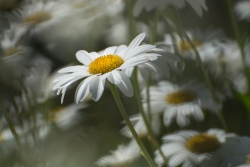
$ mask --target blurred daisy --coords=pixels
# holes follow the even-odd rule
[[[77,59],[84,65],[67,67],[62,69],[57,72],[62,73],[70,73],[56,79],[54,82],[58,82],[53,89],[58,89],[58,94],[62,93],[62,98],[61,102],[63,102],[63,98],[65,94],[67,87],[74,82],[80,79],[85,78],[78,87],[76,91],[75,98],[75,102],[78,103],[84,100],[91,91],[93,100],[98,101],[102,94],[104,90],[105,81],[107,79],[112,83],[119,87],[119,88],[125,95],[129,97],[133,96],[133,88],[129,78],[123,71],[128,68],[137,66],[151,61],[156,60],[159,54],[151,53],[146,53],[151,51],[156,47],[153,45],[149,45],[147,44],[139,46],[146,34],[142,33],[135,38],[130,44],[129,46],[122,45],[117,47],[115,46],[107,48],[103,51],[98,53],[94,52],[89,53],[83,50],[78,51],[76,54]]]
[[[223,31],[219,29],[215,30],[210,28],[203,31],[198,28],[197,29],[186,31],[187,34],[198,51],[200,55],[202,60],[205,61],[210,58],[211,55],[218,54],[218,50],[219,48],[214,43],[219,39],[221,40],[224,36]],[[170,34],[165,34],[164,44],[170,46],[170,51],[174,53],[174,47],[176,46],[179,51],[180,52],[186,57],[190,57],[195,58],[195,55],[191,45],[189,43],[186,39],[180,37],[178,34],[174,33],[174,42]]]
[[[204,117],[202,109],[208,109],[217,113],[218,109],[219,109],[221,105],[212,100],[212,96],[209,90],[205,86],[191,82],[186,83],[180,86],[171,83],[166,81],[162,81],[158,84],[158,88],[154,86],[150,87],[150,101],[152,113],[159,113],[164,112],[164,125],[169,126],[173,121],[176,117],[177,124],[182,127],[189,125],[190,117],[192,117],[198,121],[203,121]],[[144,103],[143,104],[146,109],[146,105],[147,107],[146,98],[146,93],[142,93]]]
[[[226,142],[227,134],[223,130],[215,129],[211,129],[206,132],[200,133],[196,131],[190,130],[181,131],[177,133],[164,136],[162,139],[163,140],[163,144],[161,148],[166,158],[168,158],[168,162],[169,166],[174,167],[180,166],[185,167],[193,167],[197,165],[203,166],[202,161],[209,160],[207,163],[208,166],[219,166],[221,156],[226,157],[228,153],[224,144]],[[164,160],[157,150],[155,153],[155,162],[160,166],[164,165]]]
[[[75,105],[77,104],[72,104],[66,107],[61,107],[55,108],[55,109],[50,111],[48,117],[48,121],[51,122],[55,123],[59,128],[66,129],[70,127],[76,123],[79,118],[79,116],[78,111],[87,107],[87,105],[85,104],[81,104]]]
[[[116,151],[111,151],[111,155],[105,156],[100,158],[96,163],[99,166],[118,166],[130,163],[134,161],[139,158],[141,154],[140,153],[141,151],[138,145],[135,140],[133,140],[127,145],[119,145]]]
[[[22,18],[22,25],[24,26],[25,30],[28,30],[30,28],[35,28],[35,30],[39,30],[50,27],[52,25],[56,23],[69,14],[70,14],[71,11],[68,5],[65,4],[67,3],[54,2],[56,1],[43,2],[39,1],[41,2],[34,2],[31,4],[25,6],[24,9],[21,14]]]
[[[235,10],[240,20],[245,20],[250,21],[250,0],[245,0],[241,1],[238,1],[235,5]]]
[[[183,8],[187,2],[193,9],[194,9],[197,14],[201,17],[203,13],[202,10],[202,9],[207,10],[207,8],[205,0],[153,0],[155,1],[147,0],[138,0],[135,4],[133,11],[134,16],[138,16],[142,11],[143,7],[144,8],[148,11],[150,11],[156,8],[160,9],[161,10],[166,9],[164,8],[168,5],[171,5],[177,8]]]
[[[240,167],[245,166],[242,164],[249,165],[250,165],[250,138],[245,136],[243,137],[237,137],[233,138],[233,140],[226,143],[228,151],[232,154],[231,156],[226,159],[225,158],[221,164],[221,167],[224,166],[232,166],[232,167],[240,165]]]
[[[143,119],[141,115],[137,115],[130,117],[130,120],[134,126],[134,128],[137,133],[139,137],[146,137],[148,135],[148,131]],[[161,124],[160,123],[160,119],[159,115],[155,115],[157,114],[153,115],[152,114],[151,123],[152,129],[155,134],[159,134]],[[133,134],[132,136],[131,132],[127,126],[125,126],[121,131],[121,133],[125,136],[129,138],[133,138]]]

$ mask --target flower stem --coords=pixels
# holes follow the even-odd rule
[[[151,39],[150,43],[153,44],[154,44],[156,39],[157,33],[157,26],[159,19],[159,12],[157,8],[155,10],[154,23],[152,29],[151,35]]]
[[[247,79],[248,85],[248,95],[250,92],[250,76],[248,74],[247,65],[246,65],[244,49],[243,43],[241,41],[239,30],[237,23],[236,17],[234,11],[233,12],[233,7],[232,0],[227,0],[227,2],[230,18],[234,33],[235,36],[238,43],[238,45],[240,49],[242,63],[244,72]]]
[[[130,34],[130,38],[133,39],[134,37],[135,35],[136,37],[137,31],[136,33],[137,29],[136,31],[136,26],[133,14],[133,0],[129,0],[125,1],[127,2],[127,8],[128,8],[127,10],[129,18],[129,24]]]
[[[136,132],[128,116],[122,103],[118,93],[115,85],[108,81],[109,86],[114,98],[119,109],[124,119],[132,134],[134,138],[138,144],[141,149],[142,152],[145,158],[151,167],[156,167],[156,165],[152,159],[151,158],[149,154],[143,144]]]
[[[146,114],[143,109],[140,93],[140,90],[138,82],[137,72],[138,70],[136,66],[133,73],[133,82],[135,94],[139,109],[140,112],[143,118],[145,124],[148,131],[149,135],[148,134],[149,139],[153,144],[159,151],[164,160],[165,163],[168,167],[167,162],[167,161],[155,137],[154,136],[151,126]],[[150,116],[151,118],[151,115]]]
[[[0,102],[1,110],[5,119],[6,120],[11,131],[13,136],[14,136],[15,141],[19,149],[20,153],[21,156],[24,162],[27,163],[27,161],[22,145],[19,137],[14,126],[10,117],[2,102]]]

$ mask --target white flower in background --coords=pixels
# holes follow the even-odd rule
[[[161,10],[166,9],[164,8],[168,5],[171,5],[177,8],[183,8],[186,4],[187,3],[194,9],[197,14],[201,17],[203,13],[202,10],[207,10],[207,8],[205,0],[152,0],[137,0],[137,2],[135,4],[133,11],[134,16],[138,16],[142,11],[144,7],[147,11],[150,11],[156,8],[160,9]]]
[[[96,163],[99,166],[117,166],[126,164],[130,163],[134,161],[140,157],[141,153],[140,153],[141,151],[138,145],[135,140],[133,140],[127,145],[119,145],[116,151],[111,151],[111,155],[105,156],[100,158]]]
[[[56,109],[50,111],[48,117],[48,121],[51,122],[55,123],[59,128],[66,129],[70,127],[76,123],[79,118],[79,114],[78,111],[87,107],[87,105],[85,104],[81,104],[75,105],[77,104],[72,104],[70,105],[65,107],[61,107],[55,108]]]
[[[143,119],[144,118],[140,115],[135,115],[130,117],[130,121],[131,121],[133,125],[135,130],[137,133],[139,137],[146,137],[148,135],[148,131]],[[159,134],[160,130],[161,123],[160,125],[160,119],[159,115],[152,115],[151,122],[152,129],[155,134]],[[131,132],[127,126],[125,126],[121,131],[121,133],[125,136],[129,138],[133,138],[133,134],[132,136]]]
[[[228,150],[232,155],[227,158],[228,159],[223,159],[223,161],[220,166],[221,167],[225,166],[232,167],[240,165],[240,167],[245,166],[242,164],[249,165],[250,165],[250,138],[245,136],[243,137],[236,137],[231,140],[227,141],[226,145]]]
[[[123,45],[110,47],[99,53],[95,52],[89,53],[83,50],[78,51],[76,54],[77,59],[84,65],[73,66],[64,68],[58,71],[60,73],[70,73],[56,79],[54,82],[58,82],[53,89],[58,89],[58,94],[62,93],[62,103],[67,87],[74,82],[80,79],[85,78],[78,87],[76,91],[75,98],[75,102],[78,103],[84,100],[92,90],[92,96],[93,100],[98,101],[102,94],[104,90],[105,81],[107,79],[112,83],[119,87],[119,88],[125,95],[129,97],[133,96],[133,88],[131,82],[128,77],[123,71],[128,68],[137,66],[151,61],[156,60],[159,54],[151,53],[146,53],[153,50],[156,46],[147,44],[139,46],[146,34],[142,33],[135,38],[130,44],[129,46]]]
[[[228,136],[223,130],[215,129],[211,129],[206,132],[200,133],[196,131],[190,130],[181,131],[174,134],[167,135],[162,138],[163,142],[161,148],[165,156],[168,160],[169,166],[174,167],[180,166],[185,167],[193,167],[197,165],[201,166],[201,167],[205,166],[216,167],[220,164],[221,158],[225,157],[229,154],[226,147],[224,145]],[[155,158],[155,162],[160,166],[164,165],[164,160],[158,151],[155,152],[156,157]],[[203,163],[204,160],[207,160],[206,164]]]
[[[156,86],[150,87],[150,102],[152,114],[156,113],[155,114],[164,112],[164,123],[167,127],[173,122],[175,118],[178,125],[182,127],[189,125],[190,119],[191,117],[198,121],[202,121],[204,119],[204,115],[202,109],[207,109],[212,111],[216,114],[221,105],[217,103],[212,99],[212,96],[208,88],[203,85],[192,82],[189,82],[179,86],[166,81],[161,81],[156,88]],[[144,108],[147,108],[146,98],[147,96],[145,92],[142,94],[143,98],[143,104]]]
[[[24,8],[21,14],[22,18],[21,23],[25,30],[27,30],[30,28],[36,28],[32,30],[41,30],[45,28],[49,28],[51,26],[64,18],[69,15],[71,11],[69,6],[65,3],[57,2],[53,1],[45,2],[39,1],[41,2],[34,2],[28,5],[24,6]]]
[[[210,28],[203,31],[201,29],[197,28],[196,29],[187,31],[186,32],[189,37],[199,53],[203,61],[207,61],[211,56],[212,55],[217,54],[218,56],[219,48],[219,47],[215,45],[217,41],[217,40],[221,40],[224,36],[223,31],[219,29],[213,30],[215,29]],[[178,47],[177,48],[181,54],[185,57],[190,57],[190,56],[195,59],[195,55],[192,47],[188,41],[183,37],[181,38],[178,34],[174,33],[173,35],[175,41],[174,42],[170,34],[165,34],[164,44],[168,45],[170,47],[170,51],[174,53],[174,47]]]
[[[215,54],[211,55],[208,61],[206,61],[208,64],[207,69],[211,71],[213,73],[217,75],[220,75],[225,77],[231,81],[233,85],[236,90],[242,93],[246,93],[248,90],[247,82],[243,67],[240,48],[239,47],[237,42],[228,40],[223,43],[218,41],[217,45],[220,50],[219,54]],[[244,48],[245,60],[246,65],[249,66],[250,64],[250,48],[249,43],[247,43]]]
[[[245,0],[241,1],[238,1],[235,5],[235,10],[240,20],[245,20],[250,21],[250,0]]]

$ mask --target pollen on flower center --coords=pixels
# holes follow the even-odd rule
[[[92,74],[104,74],[113,70],[121,66],[124,62],[124,61],[120,56],[116,55],[108,54],[110,55],[105,55],[97,58],[89,64],[89,72]]]
[[[179,49],[179,50],[183,52],[183,51],[187,51],[192,49],[192,47],[188,41],[184,40],[185,41],[180,41],[178,45],[177,45]],[[192,42],[196,48],[197,47],[199,46],[203,43],[201,41],[197,40],[193,40]]]
[[[169,104],[179,104],[193,101],[196,97],[196,94],[194,92],[187,90],[181,90],[176,92],[175,92],[167,95],[166,100]]]
[[[186,143],[186,148],[192,152],[200,154],[203,153],[208,153],[217,150],[221,145],[221,144],[215,136],[206,134],[200,134],[190,138]]]
[[[33,23],[38,24],[46,21],[50,19],[51,19],[52,16],[50,12],[44,11],[40,11],[35,13],[34,13],[26,17],[23,22],[26,23]]]

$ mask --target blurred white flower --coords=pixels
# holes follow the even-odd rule
[[[112,83],[119,87],[119,88],[125,95],[129,97],[133,96],[133,88],[128,76],[123,72],[125,69],[143,64],[151,61],[156,60],[159,54],[151,53],[146,53],[151,51],[156,47],[153,45],[149,45],[147,44],[139,46],[146,34],[142,33],[135,38],[130,44],[129,46],[123,45],[106,48],[103,52],[98,53],[94,52],[89,53],[83,50],[78,51],[76,54],[77,59],[84,65],[67,67],[62,69],[57,72],[62,73],[70,73],[56,79],[54,82],[58,82],[53,89],[58,89],[58,94],[62,93],[62,103],[67,87],[74,82],[80,79],[85,78],[78,87],[76,91],[75,98],[75,102],[78,103],[84,100],[92,90],[92,96],[93,100],[98,101],[102,94],[104,90],[105,81],[107,79]]]
[[[215,129],[211,129],[206,132],[200,133],[196,131],[190,130],[185,130],[178,132],[174,134],[167,135],[162,138],[163,142],[161,148],[165,156],[168,160],[169,166],[174,167],[180,166],[185,167],[193,167],[198,165],[202,167],[208,166],[206,167],[212,167],[219,166],[222,157],[227,157],[228,155],[227,149],[224,144],[228,135],[223,130]],[[155,158],[155,162],[160,166],[164,165],[164,161],[158,150],[155,153],[156,157]],[[205,165],[202,161],[207,160]]]
[[[72,104],[66,107],[61,107],[55,108],[55,109],[50,111],[48,117],[48,121],[51,122],[55,123],[59,128],[66,129],[70,127],[76,123],[78,122],[79,116],[78,111],[87,107],[87,105],[85,104],[81,104],[75,105],[77,104]]]
[[[235,10],[240,20],[245,20],[250,21],[250,0],[245,0],[241,1],[238,1],[235,5]]]
[[[127,164],[132,162],[139,158],[141,154],[140,153],[141,151],[138,145],[135,140],[133,140],[127,145],[119,145],[116,151],[111,151],[111,155],[105,156],[100,158],[96,163],[99,166],[117,166]]]
[[[202,9],[207,10],[207,8],[205,0],[152,0],[137,0],[134,7],[133,12],[134,15],[137,16],[142,12],[143,8],[144,8],[148,11],[150,11],[156,8],[160,9],[161,10],[166,9],[164,8],[168,5],[171,5],[177,8],[183,8],[187,2],[193,9],[194,9],[197,14],[201,17],[203,13],[202,10]]]
[[[152,114],[156,113],[160,113],[164,112],[164,125],[169,126],[174,120],[176,117],[177,124],[182,127],[189,125],[190,119],[192,117],[198,121],[203,121],[204,117],[202,109],[207,109],[217,113],[221,105],[214,101],[210,92],[208,88],[203,85],[192,82],[189,82],[179,86],[166,81],[159,82],[157,87],[152,85],[150,88],[150,102]],[[142,94],[143,98],[143,104],[144,108],[147,108],[146,98],[147,96],[145,92]]]
[[[33,31],[37,31],[44,30],[45,28],[49,28],[52,25],[57,23],[61,20],[67,16],[72,12],[70,7],[65,3],[53,1],[44,2],[40,1],[38,2],[34,2],[25,6],[24,7],[22,13],[21,11],[22,20],[21,20],[23,28],[27,31],[31,27]]]
[[[214,29],[210,28],[203,31],[201,29],[197,28],[192,30],[186,31],[186,32],[189,37],[199,53],[203,61],[207,61],[209,58],[215,54],[218,54],[219,50],[219,47],[214,44],[217,40],[221,40],[224,36],[224,34],[222,30],[218,29]],[[194,59],[195,59],[195,55],[192,47],[187,40],[175,33],[173,34],[174,38],[174,42],[171,35],[167,34],[165,35],[164,44],[168,45],[170,47],[170,51],[174,53],[174,47],[178,47],[176,48],[181,52],[184,57],[190,57]]]

